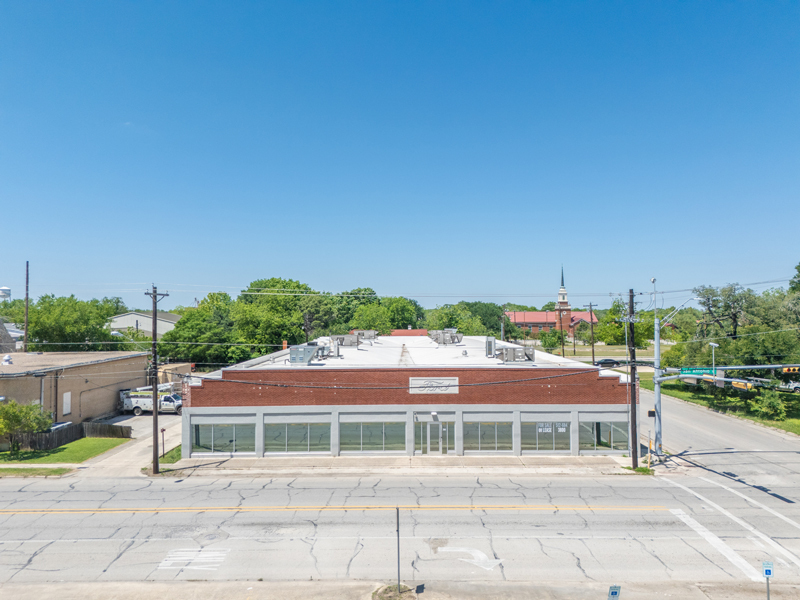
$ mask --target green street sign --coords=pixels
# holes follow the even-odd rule
[[[714,375],[714,370],[711,368],[698,368],[682,367],[680,370],[681,374],[694,375]]]

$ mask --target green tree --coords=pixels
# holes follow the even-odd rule
[[[301,311],[301,301],[311,294],[317,294],[309,286],[298,281],[278,278],[255,280],[240,295],[234,303],[231,312],[237,338],[243,341],[266,347],[279,347],[284,339],[292,345],[305,342],[304,320]]]
[[[352,329],[376,330],[382,335],[388,335],[392,328],[389,310],[383,305],[375,303],[361,305],[357,308],[351,324]]]
[[[375,291],[371,288],[357,288],[349,291],[342,292],[336,296],[336,322],[344,324],[350,323],[354,317],[355,313],[359,306],[376,303],[380,301]]]
[[[196,308],[187,309],[181,319],[176,324],[175,328],[164,335],[159,346],[159,355],[173,359],[196,363],[203,369],[243,361],[255,355],[271,352],[273,348],[255,346],[237,346],[248,341],[237,335],[233,318],[234,303],[226,292],[209,293]]]
[[[112,335],[108,325],[110,317],[125,311],[125,306],[119,298],[94,299],[87,301],[78,300],[74,295],[66,297],[58,297],[51,295],[45,295],[29,305],[29,318],[28,333],[30,349],[34,351],[80,351],[119,350],[123,348]],[[24,302],[13,301],[3,305],[4,316],[16,323],[24,323]]]
[[[474,302],[462,302],[458,304],[466,308],[471,314],[479,318],[484,328],[488,333],[499,336],[501,319],[504,315],[503,307],[494,303],[476,301]],[[511,321],[506,318],[506,327]]]
[[[530,311],[535,312],[539,310],[534,306],[529,306],[520,304],[510,303],[506,303],[505,307],[507,311],[520,311],[518,312],[526,311]],[[553,305],[556,303],[552,303]]]
[[[556,302],[552,301],[545,304],[541,307],[540,311],[554,311],[556,308]]]
[[[20,442],[19,438],[22,434],[42,432],[48,429],[52,423],[51,419],[43,412],[38,404],[19,405],[15,400],[10,400],[0,404],[0,435],[9,441],[11,455],[18,455],[20,451]]]
[[[789,291],[793,293],[800,293],[800,262],[795,266],[796,273],[792,279],[791,279],[789,287]]]
[[[409,327],[413,328],[417,328],[419,324],[418,305],[408,299],[401,297],[389,297],[381,299],[381,305],[387,309],[392,330],[393,329],[405,329]]]
[[[545,351],[550,352],[561,347],[565,333],[560,330],[552,329],[549,331],[543,331],[539,333],[539,340],[542,347]]]
[[[487,335],[488,331],[483,324],[480,318],[472,314],[462,302],[456,305],[445,305],[429,311],[427,318],[427,326],[429,330],[439,330],[449,328],[455,328],[465,335]]]

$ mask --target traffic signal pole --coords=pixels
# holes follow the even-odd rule
[[[632,469],[638,468],[639,440],[638,434],[637,399],[637,374],[635,348],[635,331],[634,327],[635,319],[634,291],[630,288],[629,295],[628,325],[629,329],[630,371],[630,418],[631,438],[630,443],[631,449]]]

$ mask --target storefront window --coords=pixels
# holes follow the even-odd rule
[[[540,422],[536,423],[522,423],[522,451],[552,451],[556,450],[563,451],[569,451],[571,447],[570,442],[570,422]]]
[[[463,425],[463,432],[464,440],[463,438],[464,451],[477,451],[480,449],[479,438],[479,423],[469,423],[465,422]]]
[[[236,453],[255,452],[255,424],[243,424],[239,425],[223,424],[210,424],[206,425],[193,425],[192,453]]]
[[[386,423],[340,423],[340,451],[380,452],[387,451],[405,451],[405,422],[388,422]]]
[[[623,422],[582,422],[580,425],[580,450],[628,450],[628,438],[627,423]]]
[[[330,423],[318,424],[310,423],[288,424],[271,424],[265,424],[265,452],[315,452],[330,451]]]
[[[493,451],[509,451],[513,449],[513,441],[512,434],[513,428],[511,422],[482,422],[478,423],[464,423],[464,450]]]

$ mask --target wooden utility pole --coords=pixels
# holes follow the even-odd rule
[[[151,296],[152,300],[152,352],[151,371],[150,375],[152,390],[153,438],[153,474],[159,474],[160,470],[159,464],[158,437],[159,430],[158,429],[158,366],[157,343],[157,304],[159,299],[170,295],[166,293],[158,294],[156,285],[152,285],[152,292],[145,292],[145,295]]]
[[[562,357],[565,357],[564,331],[563,328],[563,309],[559,307],[559,322],[560,330],[561,344],[562,354],[561,352]]]
[[[637,374],[635,350],[634,307],[634,291],[630,288],[629,293],[628,322],[629,330],[630,375],[630,405],[631,449],[632,469],[638,468],[638,458],[639,444],[637,422],[637,378]]]
[[[26,261],[26,282],[25,301],[24,324],[23,352],[28,352],[28,337],[29,315],[29,261]]]
[[[591,336],[592,358],[592,364],[596,363],[595,362],[595,352],[594,345],[595,343],[593,331],[593,304],[590,302],[588,306],[590,314],[590,328]],[[583,306],[586,307],[586,305]]]

